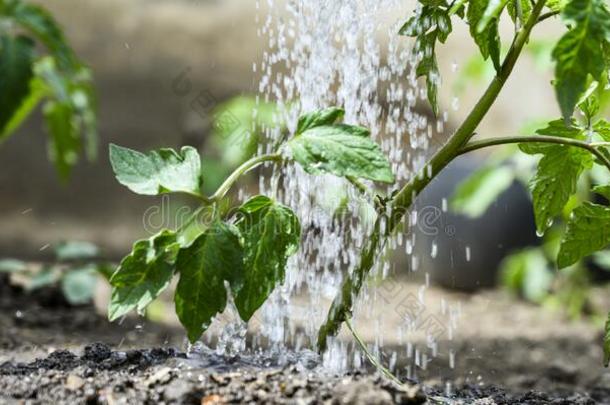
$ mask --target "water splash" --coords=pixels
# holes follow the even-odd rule
[[[448,118],[446,112],[436,119],[418,111],[417,106],[426,96],[425,88],[417,81],[414,67],[421,55],[414,52],[411,40],[397,35],[398,28],[413,12],[401,0],[354,0],[338,1],[316,0],[257,0],[260,26],[258,34],[269,42],[261,63],[252,67],[259,76],[259,99],[276,103],[279,111],[276,121],[286,123],[289,133],[294,133],[298,115],[317,109],[336,105],[345,108],[345,123],[367,126],[389,159],[398,182],[402,183],[423,167],[426,158],[434,148],[433,135],[444,130]],[[303,237],[300,252],[289,260],[285,284],[278,288],[259,312],[258,332],[277,354],[286,346],[313,347],[316,334],[327,313],[329,301],[336,295],[345,274],[349,274],[358,263],[360,250],[369,234],[374,218],[372,204],[342,179],[330,175],[309,176],[297,164],[277,169],[267,169],[259,184],[260,192],[272,196],[294,209],[302,222]],[[404,230],[387,242],[388,252],[401,249],[410,257],[407,264],[398,269],[393,261],[380,260],[371,272],[371,280],[355,304],[355,310],[366,322],[355,322],[374,343],[372,352],[388,358],[392,368],[408,377],[415,377],[417,368],[426,368],[431,358],[437,355],[439,334],[430,323],[430,319],[447,326],[445,335],[451,338],[456,325],[455,308],[444,301],[436,311],[425,300],[429,281],[414,291],[393,279],[395,274],[418,270],[421,262],[414,249],[418,223],[417,211],[412,211],[405,221]],[[332,340],[322,362],[328,369],[339,373],[363,361],[359,354],[348,355],[349,344],[339,338]],[[392,305],[398,311],[406,298],[416,310],[400,314],[401,325],[385,325],[382,307]],[[258,153],[269,153],[286,135],[279,126],[267,129]],[[384,355],[382,348],[390,327],[396,329],[395,336],[405,349]],[[388,297],[388,289],[392,281],[399,286],[399,296]],[[438,248],[435,243],[426,250],[434,259]],[[235,325],[229,322],[227,338],[236,333]],[[411,342],[416,335],[423,335],[423,345]],[[379,193],[391,193],[390,187],[378,189]],[[239,198],[247,198],[247,192],[240,190]],[[399,366],[400,358],[407,359],[407,365]],[[443,200],[443,213],[448,208]]]

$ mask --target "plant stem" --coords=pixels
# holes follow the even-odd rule
[[[254,157],[245,162],[232,173],[209,199],[213,202],[217,202],[221,200],[239,178],[250,170],[263,163],[271,161],[278,162],[282,161],[282,156],[278,153],[274,154],[268,154]]]
[[[335,336],[338,332],[343,322],[348,321],[352,314],[353,299],[357,296],[362,286],[365,276],[374,264],[377,252],[379,248],[381,240],[381,226],[384,216],[380,213],[378,218],[375,223],[374,228],[368,243],[364,248],[361,254],[359,267],[349,276],[344,280],[339,293],[334,299],[328,314],[326,322],[321,326],[318,335],[317,347],[320,352],[326,349],[328,336]]]
[[[337,334],[343,322],[351,317],[353,299],[359,294],[363,281],[374,264],[376,253],[380,246],[382,230],[385,236],[390,234],[400,222],[416,197],[442,169],[458,156],[460,151],[474,134],[474,132],[495,101],[511,73],[544,7],[546,0],[539,0],[535,5],[530,16],[522,29],[517,33],[500,69],[481,98],[456,132],[435,154],[419,173],[408,182],[394,198],[388,212],[389,218],[380,213],[373,232],[362,252],[359,265],[345,280],[339,293],[335,298],[329,311],[326,322],[321,326],[318,336],[318,351],[325,350],[328,336]]]
[[[375,358],[366,345],[354,329],[350,321],[346,319],[345,324],[352,334],[356,342],[363,352],[371,364],[376,367],[379,371],[391,381],[400,386],[404,384],[392,373],[392,372],[380,363],[379,359]]]
[[[560,12],[558,11],[552,11],[541,15],[539,18],[537,22],[539,23],[555,16],[560,14]]]
[[[513,136],[511,137],[503,137],[491,138],[470,142],[459,151],[460,155],[476,150],[492,146],[517,143],[548,143],[557,144],[581,148],[587,150],[601,161],[610,172],[610,160],[595,147],[600,146],[606,146],[595,143],[588,143],[583,141],[567,138],[552,136]]]
[[[363,196],[368,197],[374,197],[374,193],[372,193],[370,189],[358,179],[356,177],[352,176],[346,176],[347,181],[353,185]]]
[[[408,183],[402,188],[393,201],[390,221],[388,225],[390,231],[394,229],[414,199],[440,171],[450,163],[457,156],[462,148],[474,134],[474,132],[497,98],[504,85],[512,72],[517,61],[544,6],[546,0],[539,0],[534,8],[530,17],[521,31],[517,34],[500,70],[476,105],[456,132],[440,150],[433,156],[428,164]]]

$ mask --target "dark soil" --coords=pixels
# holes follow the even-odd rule
[[[595,362],[599,360],[590,348],[598,342],[563,339],[540,341],[518,339],[460,342],[457,346],[456,368],[451,372],[447,364],[435,360],[427,370],[417,373],[423,384],[407,381],[401,388],[366,370],[346,375],[330,375],[321,368],[316,354],[309,351],[281,354],[265,353],[247,354],[226,358],[203,346],[188,355],[172,345],[179,345],[182,339],[181,331],[159,326],[126,321],[121,325],[111,325],[90,306],[73,308],[67,305],[57,291],[51,290],[33,296],[0,280],[0,404],[80,404],[184,403],[189,404],[251,403],[421,404],[583,404],[610,403],[610,378]],[[465,377],[454,370],[464,371]],[[447,383],[452,385],[447,393]]]

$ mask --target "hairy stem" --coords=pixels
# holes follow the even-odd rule
[[[522,29],[517,33],[500,69],[481,98],[456,132],[435,154],[420,172],[405,185],[394,198],[388,211],[388,217],[380,215],[377,221],[373,232],[362,252],[359,265],[345,280],[339,293],[335,298],[329,311],[326,322],[321,326],[318,336],[318,351],[326,350],[328,336],[333,336],[337,334],[342,324],[351,317],[353,300],[359,294],[363,281],[374,264],[376,255],[382,240],[380,233],[383,232],[384,236],[390,234],[400,222],[416,197],[442,169],[460,154],[460,150],[464,147],[473,135],[476,129],[495,101],[511,73],[534,27],[538,21],[546,0],[539,0],[535,5],[530,16]]]
[[[232,173],[209,199],[213,202],[217,202],[221,200],[239,178],[250,170],[263,163],[271,161],[278,162],[282,161],[282,158],[281,154],[267,154],[252,158],[245,162]]]
[[[354,329],[350,321],[346,319],[345,324],[352,334],[356,342],[363,352],[371,364],[391,381],[400,386],[402,383],[392,372],[380,363],[379,359],[375,358],[369,350],[367,346],[361,338]]]
[[[594,143],[588,143],[583,141],[567,138],[552,136],[514,136],[512,137],[503,137],[491,138],[470,142],[459,151],[460,155],[476,150],[492,146],[519,143],[551,143],[581,148],[588,151],[596,157],[610,172],[610,160],[595,147],[606,145],[601,145]]]

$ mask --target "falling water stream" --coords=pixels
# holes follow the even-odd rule
[[[257,0],[259,35],[269,43],[260,63],[252,67],[259,79],[258,99],[278,104],[277,123],[284,122],[290,133],[294,133],[298,115],[331,105],[345,108],[345,123],[367,126],[390,160],[398,183],[402,184],[422,166],[432,147],[433,136],[444,131],[448,113],[441,113],[440,118],[431,118],[415,108],[426,99],[425,88],[415,77],[414,66],[420,56],[414,53],[412,40],[397,35],[398,28],[414,11],[400,0]],[[267,168],[260,180],[259,192],[274,197],[293,209],[301,220],[304,235],[299,253],[290,259],[285,282],[259,311],[251,327],[255,346],[265,342],[270,351],[314,349],[318,329],[326,317],[331,300],[335,297],[344,278],[358,263],[360,249],[370,233],[375,213],[371,204],[345,181],[331,175],[309,176],[297,164],[280,168]],[[423,272],[415,245],[417,234],[418,212],[414,209],[405,219],[405,232],[398,232],[388,243],[388,252],[379,258],[356,305],[354,327],[373,341],[370,350],[400,376],[416,378],[418,368],[426,368],[431,359],[442,354],[453,364],[454,354],[450,347],[439,348],[439,341],[450,341],[457,326],[459,306],[443,300],[433,306],[425,301],[430,278],[425,273],[423,285],[404,283],[404,276],[411,272]],[[343,372],[363,364],[365,360],[355,347],[352,339],[340,337],[331,341],[323,360],[324,367],[333,372]],[[233,353],[242,349],[247,327],[230,314],[219,339],[218,353]],[[286,133],[278,126],[266,129],[266,139],[258,153],[270,153]],[[400,265],[383,258],[401,252],[409,259]],[[434,260],[438,248],[434,241],[426,253]],[[382,193],[393,192],[391,186],[377,189]],[[392,341],[392,349],[384,350],[384,342]],[[246,190],[240,190],[240,198],[247,198]],[[393,311],[401,316],[384,316]]]

